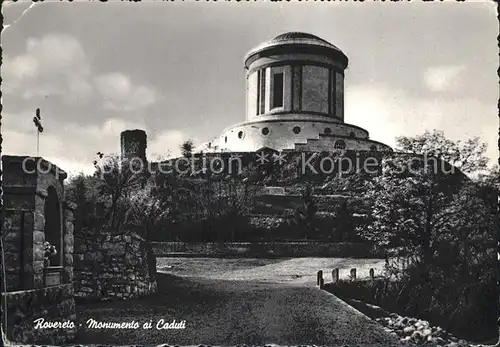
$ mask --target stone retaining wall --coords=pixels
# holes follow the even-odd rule
[[[9,340],[17,343],[34,344],[51,344],[58,345],[74,341],[76,330],[76,320],[73,284],[64,284],[62,285],[49,287],[38,289],[8,292],[6,296],[2,293],[2,303],[6,302],[8,308],[7,311],[7,336]],[[67,322],[65,328],[49,329],[36,329],[36,320],[42,317],[45,322]],[[74,326],[69,325],[69,322],[73,322]]]
[[[95,232],[83,229],[75,238],[74,270],[75,274],[75,297],[80,298],[97,300],[128,299],[149,295],[156,292],[156,282],[154,276],[150,276],[147,252],[146,241],[138,235],[130,232],[114,233],[110,231],[103,231]]]
[[[173,242],[152,242],[153,252],[158,257],[185,256],[195,256],[218,257],[230,256],[239,257],[347,257],[377,257],[368,244],[344,243],[310,242],[250,242],[228,243],[195,243]]]

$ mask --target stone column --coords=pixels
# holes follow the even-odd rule
[[[63,266],[63,270],[62,283],[71,283],[74,277],[73,268],[74,239],[74,228],[76,205],[74,203],[67,201],[64,206],[64,215],[63,219],[64,223],[64,230],[63,249],[64,253]]]
[[[23,237],[23,260],[22,287],[24,289],[31,289],[35,288],[34,273],[34,242],[41,243],[45,242],[45,236],[43,231],[35,231],[34,228],[35,219],[34,218],[34,211],[23,211],[23,231],[22,229]]]
[[[44,246],[43,244],[45,240],[45,220],[44,211],[46,195],[41,191],[37,191],[35,198],[35,210],[33,213],[33,226],[32,230],[33,240],[32,244],[33,250],[33,259],[32,263],[33,273],[33,280],[34,288],[40,288],[44,287]],[[25,230],[27,234],[31,230]],[[31,221],[27,223],[30,224]]]
[[[21,261],[23,251],[22,238],[22,211],[12,210],[6,210],[4,213],[3,229],[4,237],[3,241],[4,253],[4,261],[7,280],[7,290],[11,291],[21,289],[22,285],[21,280],[22,276]]]
[[[34,272],[35,256],[34,241],[43,243],[44,238],[33,232],[35,223],[34,212],[35,208],[36,174],[24,172],[22,163],[25,157],[7,156],[3,156],[1,160],[5,170],[4,191],[4,213],[2,222],[2,226],[5,230],[4,239],[7,286],[7,291],[15,291],[25,289],[31,289],[35,288]],[[33,169],[33,167],[28,167],[25,169]]]

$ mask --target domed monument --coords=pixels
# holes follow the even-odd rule
[[[365,151],[393,151],[390,147],[382,143],[369,139],[369,133],[365,129],[344,122],[344,72],[348,65],[348,58],[341,50],[332,44],[314,35],[298,32],[289,32],[278,36],[256,47],[246,54],[244,61],[246,73],[246,121],[231,126],[225,129],[219,137],[198,147],[195,152],[254,152],[266,147],[278,151],[325,151],[342,150]]]

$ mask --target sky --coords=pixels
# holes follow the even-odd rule
[[[40,155],[72,174],[82,171],[91,172],[96,152],[118,153],[120,132],[127,129],[145,129],[148,136],[148,158],[153,159],[179,153],[179,144],[191,138],[196,145],[215,137],[227,126],[245,120],[245,77],[243,57],[251,48],[284,32],[301,31],[316,35],[339,47],[350,59],[345,75],[345,122],[366,128],[372,139],[394,146],[396,136],[413,136],[432,129],[442,130],[448,138],[462,141],[478,135],[489,146],[487,154],[494,163],[498,157],[497,141],[498,127],[498,59],[496,7],[492,1],[426,3],[415,1],[410,3],[350,2],[279,3],[261,2],[120,2],[112,0],[106,3],[92,2],[6,2],[2,6],[6,28],[1,37],[4,59],[1,71],[3,80],[2,115],[3,153],[13,155],[36,155],[36,129],[32,121],[36,108],[40,108],[44,130],[40,137]]]

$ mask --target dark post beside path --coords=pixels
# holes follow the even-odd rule
[[[332,281],[333,283],[337,283],[339,280],[339,270],[340,269],[336,268],[332,270]]]
[[[317,285],[321,287],[322,286],[321,284],[323,281],[323,271],[321,270],[320,269],[317,273]]]

